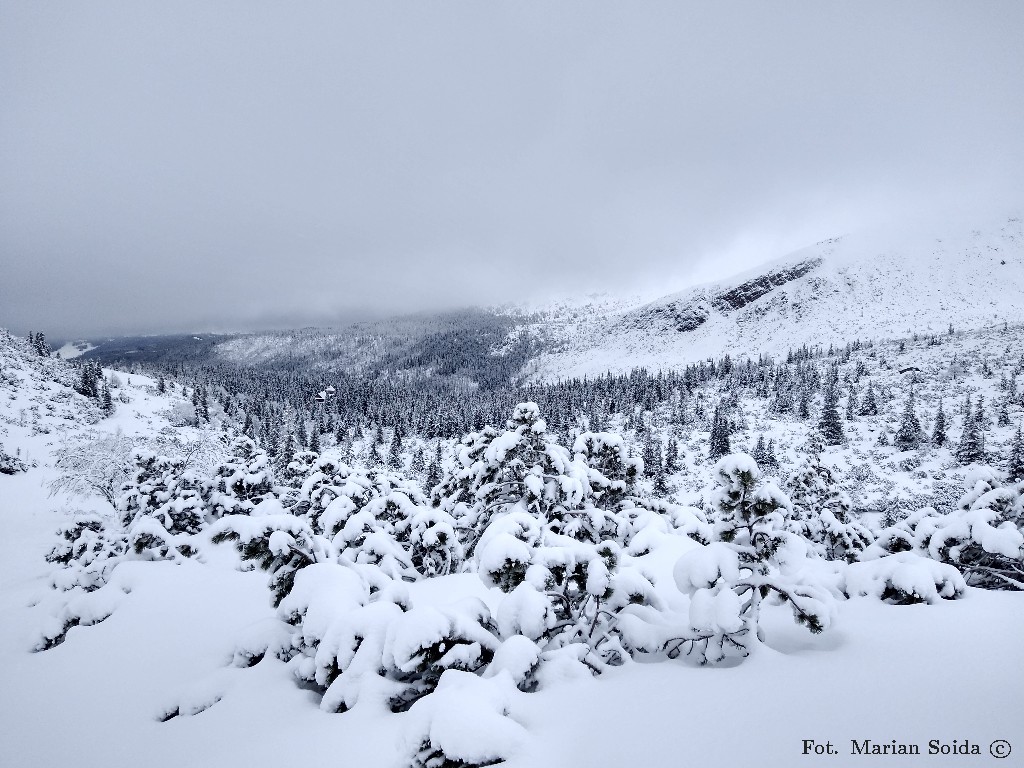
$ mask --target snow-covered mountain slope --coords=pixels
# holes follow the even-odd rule
[[[951,324],[961,330],[1024,320],[1024,218],[1008,218],[978,229],[922,232],[920,228],[886,229],[827,240],[727,280],[691,288],[624,313],[594,317],[592,322],[565,329],[559,349],[542,354],[534,363],[535,377],[545,379],[628,370],[636,366],[667,368],[726,353],[741,355],[777,354],[802,345],[840,345],[857,339],[890,338],[946,331]]]

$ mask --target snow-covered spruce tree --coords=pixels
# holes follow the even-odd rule
[[[826,384],[821,415],[818,425],[818,429],[826,445],[838,445],[843,443],[845,439],[842,424],[838,410],[838,391],[834,376],[830,376]]]
[[[728,425],[720,406],[716,406],[713,417],[709,440],[709,460],[715,461],[726,455],[730,452],[729,435]]]
[[[400,469],[402,464],[403,436],[400,427],[396,426],[390,443],[386,461],[386,466],[390,469]]]
[[[984,436],[977,419],[977,412],[970,409],[970,405],[968,400],[968,409],[964,417],[964,424],[960,440],[954,452],[955,457],[961,465],[983,462],[985,457]]]
[[[763,462],[758,462],[758,466],[768,471],[772,472],[777,471],[780,467],[780,463],[775,451],[775,439],[770,438],[765,448],[764,457]]]
[[[106,381],[104,380],[99,397],[100,406],[102,411],[105,416],[109,416],[113,414],[115,409],[109,387]]]
[[[1011,422],[1009,415],[1007,398],[1003,398],[1000,404],[998,412],[998,421],[997,419],[998,426],[1003,427],[1009,426]]]
[[[939,405],[935,420],[931,438],[932,445],[936,447],[943,447],[947,441],[946,428],[946,419],[942,400],[940,399]]]
[[[755,460],[759,467],[763,465],[767,455],[766,446],[763,434],[759,434],[758,439],[751,453],[751,457]]]
[[[1007,468],[1007,480],[1012,483],[1024,481],[1024,437],[1020,426],[1018,426],[1011,445]]]
[[[786,481],[785,488],[792,503],[792,513],[787,523],[787,529],[807,539],[818,553],[829,560],[842,560],[853,562],[864,549],[872,543],[874,537],[867,528],[853,519],[851,515],[852,504],[848,496],[840,487],[831,469],[821,463],[820,453],[812,446],[805,457]]]
[[[810,418],[811,387],[807,385],[801,387],[797,404],[796,414],[799,419],[804,420]]]
[[[878,407],[875,392],[871,382],[869,381],[865,394],[860,405],[860,415],[865,416],[878,416]]]
[[[440,441],[438,441],[434,458],[428,465],[423,490],[428,496],[432,495],[433,489],[440,483],[442,470],[443,461],[441,445]]]
[[[899,451],[907,451],[917,449],[922,443],[924,438],[920,423],[916,415],[914,405],[914,393],[912,388],[908,393],[902,416],[900,425],[893,439],[893,445]]]
[[[670,490],[664,465],[660,461],[657,466],[652,487],[653,493],[660,497],[663,497],[669,494]]]
[[[258,503],[273,495],[273,477],[269,456],[249,438],[243,435],[239,435],[232,440],[229,457],[218,466],[214,476],[204,487],[204,497],[214,518],[230,514],[249,514]]]
[[[282,427],[282,432],[274,461],[273,467],[279,471],[284,471],[294,459],[296,455],[304,449],[300,444],[294,432],[290,430],[285,433]]]
[[[721,459],[715,468],[716,489],[711,494],[710,506],[714,524],[714,542],[684,555],[676,564],[674,573],[677,586],[690,596],[691,634],[668,641],[666,648],[670,656],[695,653],[702,663],[718,663],[731,654],[748,655],[755,637],[763,641],[763,632],[759,625],[762,602],[771,596],[790,605],[796,621],[813,633],[819,633],[830,625],[833,609],[832,596],[826,589],[804,582],[798,575],[799,564],[808,556],[807,542],[785,529],[793,508],[787,496],[773,484],[762,481],[760,471],[753,459],[745,454],[734,454]]]
[[[667,473],[673,473],[679,470],[679,445],[676,439],[670,437],[666,450],[664,468]]]
[[[980,430],[984,431],[991,426],[991,422],[985,409],[984,404],[984,396],[979,394],[977,404],[974,410],[974,418]]]
[[[846,421],[853,421],[857,413],[858,404],[856,390],[855,386],[851,384],[849,390],[845,415]]]
[[[648,433],[644,441],[641,455],[643,460],[644,472],[644,476],[650,479],[655,477],[658,470],[662,465],[660,445],[653,434]]]

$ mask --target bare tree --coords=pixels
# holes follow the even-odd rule
[[[59,474],[48,486],[51,494],[62,493],[78,496],[98,495],[114,505],[123,485],[130,479],[134,470],[133,454],[135,447],[134,441],[119,430],[112,434],[92,430],[64,443],[55,455],[55,466]]]

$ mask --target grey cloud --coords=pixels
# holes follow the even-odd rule
[[[2,3],[0,15],[0,323],[21,331],[38,328],[62,335],[239,328],[542,296],[547,292],[679,288],[688,282],[733,272],[838,231],[897,217],[1022,203],[1024,108],[1020,95],[1024,6],[1017,2],[963,3],[308,3]]]

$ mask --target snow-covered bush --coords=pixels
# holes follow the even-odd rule
[[[515,695],[515,687],[506,674],[486,679],[466,672],[451,670],[444,673],[434,694],[417,702],[409,712],[413,757],[410,768],[480,768],[500,763],[513,754],[526,737],[525,729],[508,716],[511,698]]]
[[[320,454],[314,451],[301,450],[294,453],[291,459],[279,474],[279,480],[286,488],[299,489],[303,483],[320,460]]]
[[[492,659],[499,644],[487,606],[477,600],[462,601],[444,609],[412,606],[404,585],[387,577],[374,566],[355,567],[323,562],[298,571],[293,588],[279,606],[279,616],[297,629],[292,642],[296,677],[323,690],[322,710],[343,713],[365,697],[401,712],[435,689],[445,670],[457,670],[480,673]]]
[[[317,458],[291,501],[290,513],[275,499],[264,500],[244,514],[226,514],[212,527],[213,543],[233,542],[244,560],[252,561],[270,574],[270,583],[275,606],[290,592],[297,570],[316,563],[334,563],[375,566],[388,578],[411,580],[455,572],[462,563],[462,551],[453,519],[442,510],[429,507],[415,483],[389,472],[377,470],[356,470],[326,458]]]
[[[848,597],[861,596],[871,596],[893,604],[935,603],[942,599],[953,599],[961,597],[966,588],[964,580],[957,568],[908,552],[886,556],[876,560],[851,564],[844,571],[844,592]]]
[[[502,638],[522,635],[539,645],[542,660],[569,655],[596,673],[609,664],[620,664],[639,648],[619,628],[619,615],[657,604],[654,587],[622,551],[633,535],[633,519],[649,511],[639,504],[635,483],[642,464],[629,458],[620,437],[605,433],[585,433],[576,440],[572,454],[550,435],[535,403],[518,404],[503,433],[488,428],[463,439],[455,464],[433,492],[436,507],[452,512],[472,557],[470,565],[486,584],[506,593],[496,612]]]
[[[753,639],[764,640],[759,622],[762,602],[770,597],[791,606],[795,620],[813,633],[819,633],[830,625],[834,608],[830,591],[805,580],[799,571],[808,554],[808,545],[803,539],[787,529],[793,509],[789,499],[773,483],[761,481],[761,472],[752,458],[742,453],[723,457],[714,468],[718,487],[711,492],[714,543],[685,554],[675,565],[674,576],[679,589],[690,596],[690,634],[671,640],[667,648],[671,655],[696,653],[701,663],[717,663],[734,654],[748,655]]]
[[[919,544],[932,558],[956,566],[963,574],[967,584],[992,589],[1024,590],[1024,486],[1018,484],[981,491],[990,484],[982,480],[962,500],[960,509],[945,516],[932,518],[922,522],[917,529]]]
[[[214,478],[207,483],[203,493],[214,518],[229,514],[248,514],[261,501],[273,495],[273,476],[268,455],[249,438],[240,434],[231,443],[230,455],[217,467]]]
[[[955,510],[943,515],[930,508],[924,508],[882,531],[876,544],[865,552],[864,559],[872,559],[893,553],[912,552],[957,567],[968,585],[992,589],[1024,590],[1024,484],[1002,485],[997,475],[988,468],[978,468],[967,475],[966,491]]]
[[[308,516],[317,532],[331,541],[342,561],[380,565],[390,577],[410,579],[456,572],[463,562],[461,543],[455,533],[455,520],[442,509],[431,508],[416,482],[386,470],[355,470],[341,464],[332,468],[334,474],[327,476],[320,467],[303,484],[299,499],[309,495]]]
[[[285,513],[278,503],[267,501],[257,507],[276,506],[280,513],[250,515],[238,514],[225,516],[210,526],[211,542],[216,543],[233,542],[244,560],[253,562],[270,575],[269,585],[275,607],[291,592],[297,571],[318,562],[328,562],[333,559],[326,542],[315,535],[306,521],[293,515]]]
[[[46,557],[46,561],[64,566],[52,576],[52,583],[55,588],[67,590],[79,587],[87,591],[97,589],[107,582],[110,572],[125,553],[128,543],[114,515],[92,512],[76,511],[69,522],[58,531],[59,541]]]
[[[0,474],[11,475],[21,472],[27,471],[27,465],[21,459],[16,456],[11,455],[5,452],[2,445],[0,445]]]
[[[801,462],[787,480],[785,486],[792,504],[792,511],[787,524],[788,529],[812,543],[816,552],[829,560],[855,561],[864,549],[872,543],[874,537],[867,528],[854,520],[851,514],[852,505],[848,496],[839,486],[830,469],[822,464],[819,453],[813,450]]]
[[[204,523],[205,506],[201,493],[203,482],[195,473],[184,468],[183,459],[159,456],[150,451],[142,451],[135,454],[136,470],[133,481],[127,484],[117,503],[120,523],[125,532],[129,547],[136,554],[151,559],[176,559],[181,556],[189,557],[196,552],[191,538],[200,531]]]

